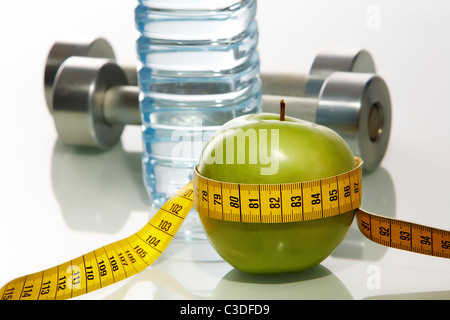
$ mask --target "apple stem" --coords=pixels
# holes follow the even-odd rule
[[[280,99],[280,121],[284,121],[285,119],[285,102],[283,98],[281,101]]]

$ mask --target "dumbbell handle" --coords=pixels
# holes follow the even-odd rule
[[[298,97],[302,97],[304,96],[306,84],[308,79],[306,75],[300,74],[281,73],[267,72],[262,72],[261,75],[262,84],[262,88],[264,95],[273,96]]]
[[[105,121],[110,124],[131,125],[140,125],[141,123],[139,104],[139,88],[136,86],[129,85],[127,86],[114,86],[108,89],[105,94],[103,104],[103,114]]]
[[[112,125],[116,124],[125,125],[141,125],[139,105],[139,90],[138,86],[129,86],[114,86],[106,90],[103,102],[103,116],[106,122]],[[279,104],[281,99],[285,100],[287,104],[286,115],[297,118],[309,121],[314,122],[318,104],[318,100],[313,98],[306,98],[282,95],[273,95],[263,94],[263,112],[275,113],[279,113]],[[282,92],[283,90],[274,92]]]
[[[122,86],[114,86],[106,90],[103,102],[103,117],[108,124],[115,125],[141,125],[139,105],[139,90],[138,86],[126,85]],[[317,122],[317,113],[320,99],[294,96],[288,96],[289,93],[295,93],[295,88],[294,83],[300,83],[301,77],[292,76],[286,83],[293,86],[280,87],[265,85],[274,93],[285,93],[286,95],[263,94],[263,112],[274,113],[279,113],[279,104],[282,99],[285,100],[287,106],[285,115],[312,122]],[[369,136],[375,139],[377,134],[376,130],[380,127],[378,113],[374,112],[370,112],[368,120],[368,124]],[[339,115],[337,113],[335,121],[338,120]],[[268,79],[276,79],[276,77],[272,78],[269,75]],[[282,77],[282,73],[278,76]]]
[[[262,81],[262,90],[265,95],[291,96],[296,97],[303,97],[305,94],[305,89],[308,78],[306,74],[283,73],[273,72],[261,72],[260,77]],[[129,86],[138,86],[138,79],[136,67],[133,66],[121,65],[121,68],[126,76]]]
[[[297,93],[295,84],[301,83],[301,76],[295,76],[285,75],[285,80],[282,73],[275,75],[266,75],[267,80],[266,85],[270,93],[284,93],[285,95],[278,95],[264,94],[262,108],[264,113],[279,113],[279,104],[282,99],[287,103],[286,115],[296,118],[312,122],[317,122],[317,113],[319,106],[319,99],[302,97],[288,96],[287,95]],[[108,89],[105,94],[103,104],[103,116],[106,122],[112,125],[140,125],[141,123],[139,106],[138,102],[139,92],[139,87],[129,85],[127,86],[114,86]],[[368,125],[369,139],[376,140],[379,133],[378,131],[381,126],[380,122],[381,120],[378,108],[374,107],[369,111],[368,118]],[[279,83],[284,83],[288,85],[276,87],[276,81],[271,82],[275,79],[280,79]],[[334,122],[339,120],[339,114],[335,114]]]
[[[305,96],[305,92],[306,84],[308,80],[308,76],[305,74],[283,73],[262,71],[260,75],[262,82],[262,90],[265,95],[291,96],[296,97],[301,97]],[[138,79],[136,67],[133,66],[121,65],[121,68],[126,76],[129,86],[138,86]]]
[[[317,99],[303,97],[307,80],[307,75],[267,72],[261,73],[263,97],[263,112],[275,113],[279,113],[279,103],[281,99],[285,99],[288,104],[287,115],[292,117],[299,118],[309,121],[314,122],[318,103]],[[116,86],[109,88],[105,94],[103,105],[104,120],[111,124],[130,125],[141,125],[138,101],[139,92],[136,67],[130,66],[120,66],[126,76],[129,85],[125,86]]]

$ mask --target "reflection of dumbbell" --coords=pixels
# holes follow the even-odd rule
[[[309,76],[305,77],[292,75],[262,74],[263,90],[263,112],[278,112],[280,98],[285,99],[288,106],[286,111],[287,115],[315,122],[332,128],[341,134],[349,144],[355,154],[363,157],[366,169],[375,169],[382,160],[389,140],[391,120],[391,106],[388,88],[382,78],[376,75],[373,61],[367,52],[355,50],[344,53],[335,52],[319,54],[314,63]],[[78,44],[55,44],[51,51],[47,62],[45,82],[46,95],[59,137],[66,143],[109,148],[120,139],[124,124],[141,124],[139,108],[136,68],[121,68],[115,63],[111,46],[104,39],[98,39],[83,46],[81,52]],[[99,58],[103,50],[105,59]],[[308,97],[300,97],[304,93]]]

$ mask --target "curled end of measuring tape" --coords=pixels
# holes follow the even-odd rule
[[[88,293],[125,279],[147,268],[162,254],[174,237],[185,218],[192,208],[193,194],[192,181],[185,186],[173,196],[159,209],[148,223],[136,233],[126,238],[97,249],[82,256],[46,270],[12,280],[0,289],[0,300],[58,300],[68,299]]]
[[[255,223],[280,223],[305,221],[335,216],[359,208],[361,204],[361,182],[363,161],[355,156],[356,167],[348,172],[332,177],[312,181],[281,184],[244,184],[216,181],[202,176],[195,167],[194,174],[194,207],[199,214],[212,218],[229,221]]]

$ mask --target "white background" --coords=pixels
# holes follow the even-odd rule
[[[0,1],[0,286],[16,277],[54,266],[135,232],[148,221],[152,211],[142,183],[139,159],[141,150],[139,128],[127,129],[119,146],[106,153],[88,153],[58,143],[52,119],[46,107],[43,88],[43,72],[48,52],[54,41],[83,36],[103,36],[113,44],[119,64],[136,65],[134,15],[134,0],[40,0]],[[368,49],[375,59],[378,72],[388,84],[393,105],[391,141],[382,165],[374,174],[364,177],[363,208],[379,214],[450,230],[449,185],[450,128],[447,123],[450,116],[449,90],[450,58],[450,3],[443,0],[396,0],[386,1],[339,0],[259,0],[258,17],[260,32],[261,70],[307,73],[317,52],[326,47],[358,47]],[[240,274],[223,261],[217,261],[209,245],[195,246],[176,244],[153,267],[130,279],[82,297],[88,299],[116,298],[135,299],[172,298],[353,298],[390,297],[450,298],[450,263],[446,260],[382,247],[364,240],[354,226],[343,244],[315,270],[301,275],[256,278]],[[199,256],[208,254],[207,262],[197,262]]]

